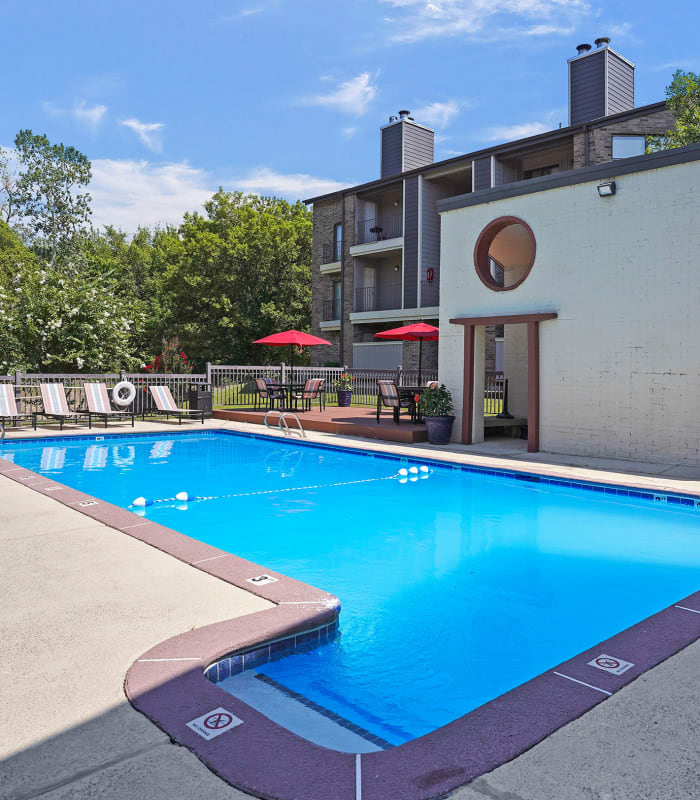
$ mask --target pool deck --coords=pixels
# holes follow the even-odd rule
[[[5,476],[0,476],[0,585],[4,586],[1,659],[3,674],[14,678],[3,685],[0,743],[0,799],[145,797],[152,798],[241,798],[246,797],[213,774],[185,748],[172,745],[169,738],[127,703],[122,686],[128,667],[147,650],[184,631],[237,618],[272,608],[271,603],[113,529]],[[617,691],[614,695],[518,757],[451,794],[459,800],[565,800],[583,798],[606,800],[683,800],[697,797],[697,741],[700,734],[700,710],[696,701],[700,656],[700,643],[695,642]],[[442,452],[448,460],[491,468],[528,470],[551,476],[640,486],[649,490],[700,494],[700,470],[687,467],[521,454],[515,449],[503,458],[460,447],[436,448],[426,445],[391,445],[312,432],[309,440],[435,458]],[[205,427],[260,432],[260,428],[238,423],[211,421]],[[178,429],[158,422],[137,424],[137,432]],[[385,800],[404,800],[400,789],[386,786]],[[127,433],[132,429],[114,425],[112,432]],[[60,435],[52,426],[39,435]],[[328,800],[337,797],[329,785]]]

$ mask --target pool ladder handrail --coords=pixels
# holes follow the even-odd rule
[[[269,428],[271,427],[268,421],[268,416],[272,413],[277,413],[279,417],[277,425],[279,429],[283,432],[285,436],[289,436],[293,433],[299,434],[303,438],[307,438],[306,433],[298,416],[298,415],[292,412],[283,412],[277,409],[270,409],[265,413],[264,422],[265,427]],[[298,428],[289,428],[286,419],[288,417],[292,417],[296,422]]]

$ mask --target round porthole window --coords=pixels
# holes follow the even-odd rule
[[[516,217],[501,217],[494,220],[483,229],[475,245],[474,260],[477,274],[483,283],[489,288],[495,291],[505,291],[514,289],[526,279],[535,261],[536,249],[536,242],[533,232],[527,223]]]

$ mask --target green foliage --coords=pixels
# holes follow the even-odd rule
[[[193,371],[187,355],[180,345],[178,338],[176,337],[171,340],[163,337],[161,353],[154,358],[150,363],[145,366],[145,370],[150,373],[158,373],[187,374]]]
[[[74,148],[62,144],[52,145],[45,135],[33,134],[31,130],[21,130],[14,141],[19,161],[23,168],[16,185],[17,201],[20,212],[29,221],[28,228],[32,236],[39,241],[46,240],[50,254],[49,265],[54,266],[60,245],[88,224],[90,215],[90,194],[77,194],[74,188],[87,185],[91,176],[91,165],[87,157]]]
[[[453,407],[451,395],[448,389],[442,383],[440,386],[425,389],[420,396],[420,409],[424,417],[434,417],[451,416],[453,412]]]
[[[648,152],[670,149],[700,142],[700,75],[692,72],[685,72],[679,69],[673,75],[672,81],[666,88],[666,95],[668,108],[674,115],[676,119],[675,127],[662,136],[650,138],[647,145]]]
[[[205,206],[206,216],[187,213],[180,229],[180,247],[172,246],[162,288],[170,299],[166,319],[168,330],[175,332],[200,369],[208,361],[215,363],[272,363],[280,359],[279,349],[252,344],[253,340],[287,328],[307,329],[311,321],[311,214],[302,203],[290,204],[284,200],[219,190]],[[308,359],[308,349],[300,360]]]
[[[8,224],[12,218],[18,215],[19,210],[18,205],[19,200],[18,195],[18,181],[17,172],[11,168],[9,163],[10,159],[9,153],[0,147],[0,219]]]
[[[352,391],[354,387],[353,383],[356,379],[356,377],[346,373],[342,373],[339,378],[338,378],[333,381],[333,386],[334,390],[347,391]]]
[[[4,223],[0,224],[0,374],[15,370],[53,372],[97,372],[139,368],[143,360],[134,351],[132,336],[133,328],[143,323],[143,310],[132,299],[124,297],[110,275],[72,263],[59,268],[43,263],[20,242]]]

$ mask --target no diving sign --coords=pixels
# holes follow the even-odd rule
[[[187,723],[187,726],[206,740],[210,740],[243,723],[243,721],[235,716],[230,712],[223,708],[219,707]]]
[[[621,675],[635,665],[630,662],[604,654],[602,654],[587,664],[591,666],[616,675]]]

